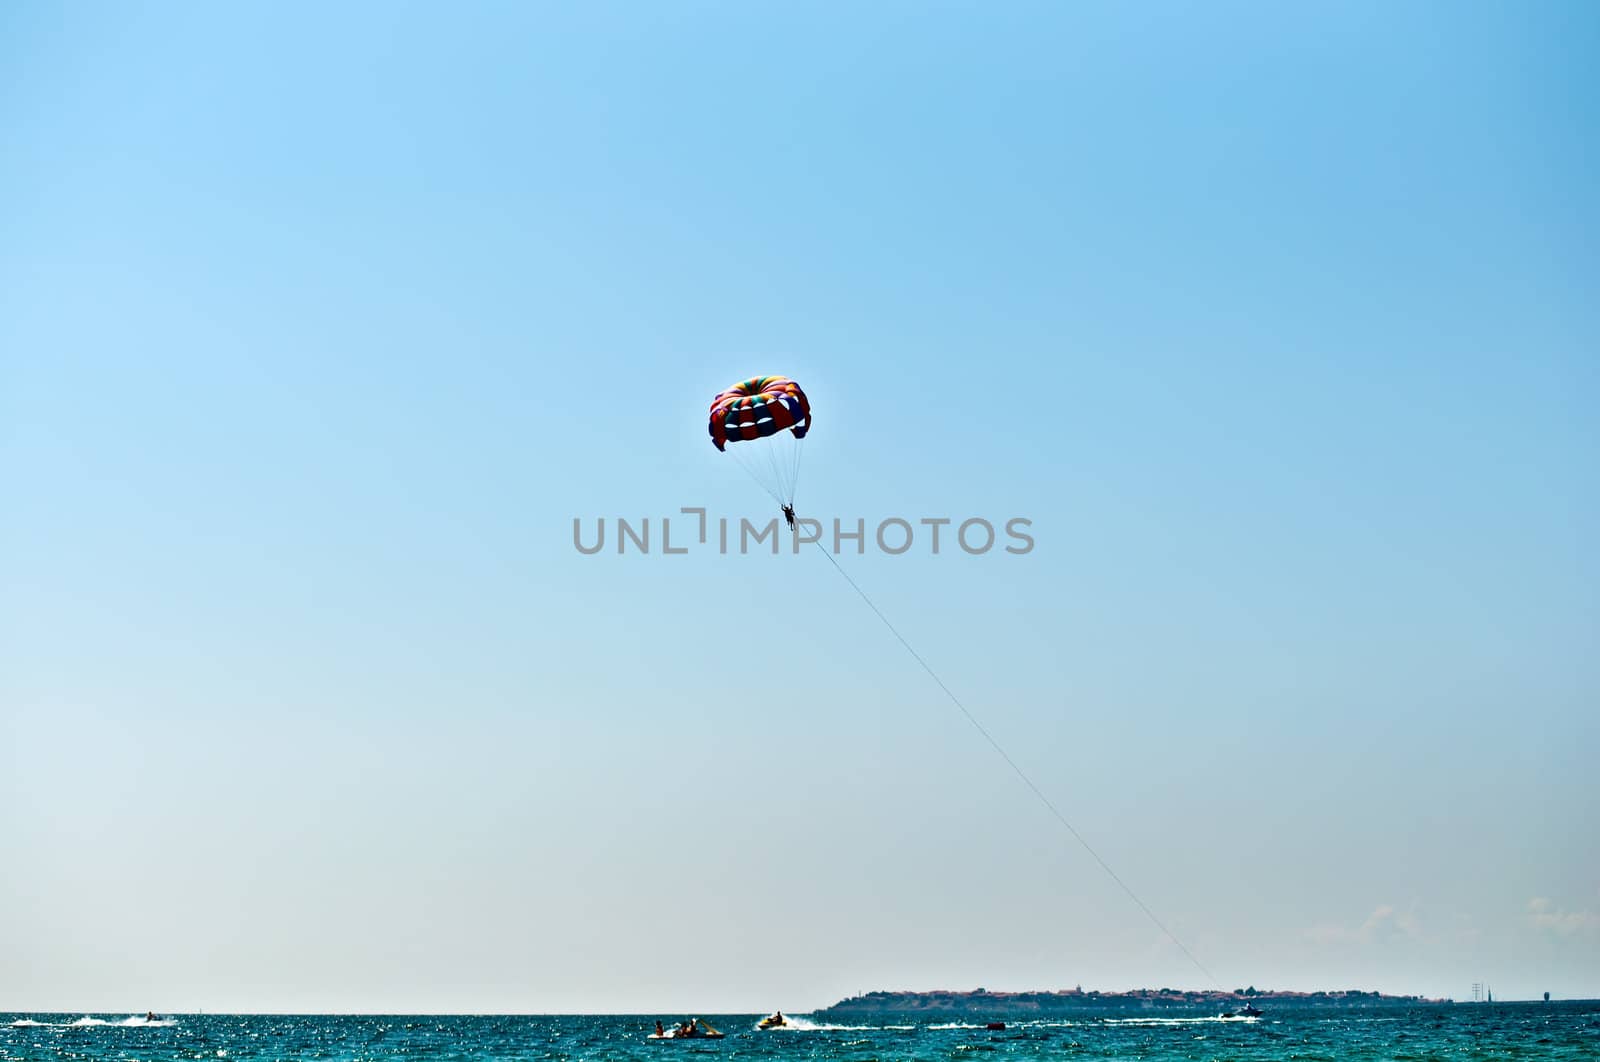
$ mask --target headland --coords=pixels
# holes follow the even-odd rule
[[[833,1020],[895,1014],[911,1014],[938,1017],[988,1016],[1022,1018],[1042,1018],[1091,1010],[1206,1009],[1229,1009],[1248,1002],[1264,1008],[1274,1003],[1302,1008],[1366,1008],[1414,1005],[1447,1001],[1353,989],[1309,992],[1257,990],[1253,986],[1230,992],[1221,990],[1139,989],[1118,992],[1072,989],[1011,992],[990,992],[980,988],[974,990],[876,991],[845,999],[814,1013],[816,1017]]]

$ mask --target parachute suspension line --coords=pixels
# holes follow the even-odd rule
[[[792,450],[789,464],[788,489],[788,503],[792,508],[797,494],[798,478],[804,446],[804,438],[796,438]]]
[[[1051,814],[1146,916],[1216,988],[1221,989],[1221,984],[1178,937],[1167,927],[1098,853],[971,712],[845,570],[819,540],[817,547],[861,599],[971,724]]]
[[[727,452],[733,454],[737,463],[753,481],[780,504],[784,504],[784,500],[769,480],[764,480],[762,476],[758,471],[754,458],[747,458],[743,449],[736,449],[731,447]]]
[[[795,496],[803,451],[803,440],[795,438],[787,432],[781,432],[771,437],[737,443],[729,442],[726,452],[732,454],[734,459],[750,478],[781,506],[793,504]]]
[[[775,485],[781,506],[788,503],[789,485],[783,476],[777,452],[779,446],[785,445],[781,442],[782,432],[763,441],[762,449],[766,457],[772,478],[771,482]]]

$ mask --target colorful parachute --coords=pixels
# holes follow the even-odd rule
[[[796,382],[780,376],[763,376],[745,380],[718,394],[712,403],[708,428],[714,445],[724,451],[726,443],[739,440],[750,441],[769,436],[790,428],[797,439],[804,439],[810,426],[810,407],[804,392]]]
[[[793,505],[802,443],[813,422],[809,401],[797,382],[781,376],[763,376],[744,380],[717,395],[711,405],[707,431],[718,451],[731,452],[750,475],[782,505]]]

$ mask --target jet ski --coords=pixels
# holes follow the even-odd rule
[[[691,1019],[690,1021],[671,1029],[665,1030],[661,1033],[651,1033],[647,1038],[653,1040],[721,1039],[726,1035],[700,1019]]]
[[[761,1030],[768,1030],[786,1026],[788,1023],[780,1011],[779,1011],[759,1022],[757,1028]]]

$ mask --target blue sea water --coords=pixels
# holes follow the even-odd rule
[[[949,1022],[908,1016],[851,1024],[801,1019],[796,1028],[763,1033],[753,1028],[760,1015],[704,1015],[727,1036],[721,1040],[649,1040],[658,1017],[670,1027],[679,1015],[619,1016],[353,1016],[176,1015],[150,1024],[142,1016],[13,1014],[0,1016],[0,1059],[30,1062],[180,1060],[336,1060],[346,1062],[389,1060],[658,1060],[686,1055],[781,1062],[886,1062],[890,1060],[955,1060],[1005,1062],[1039,1059],[1278,1060],[1600,1059],[1600,1000],[1582,1003],[1433,1005],[1336,1011],[1275,1007],[1260,1019],[1224,1020],[1200,1014],[1087,1012],[1065,1021],[1008,1021],[1005,1031],[988,1031],[981,1022]]]

